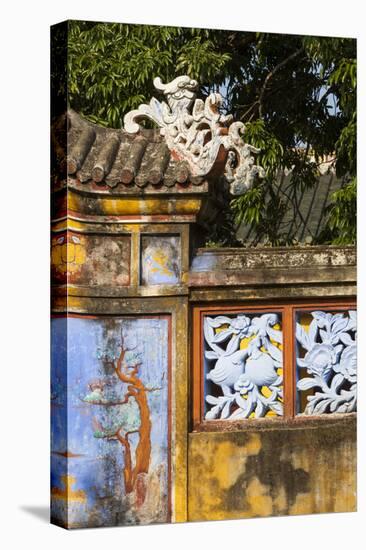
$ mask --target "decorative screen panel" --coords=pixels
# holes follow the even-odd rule
[[[296,323],[297,391],[297,412],[309,415],[320,415],[326,413],[347,413],[356,411],[357,399],[356,320],[356,311],[350,310],[341,312],[318,311],[306,312],[298,312],[296,316]]]
[[[279,313],[240,313],[211,316],[205,316],[203,320],[204,342],[204,420],[224,419],[229,420],[279,416],[283,416],[283,364],[282,341],[282,319]]]

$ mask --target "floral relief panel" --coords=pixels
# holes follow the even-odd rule
[[[327,413],[348,413],[356,411],[357,401],[357,358],[356,337],[357,333],[356,316],[356,310],[338,312],[319,311],[307,312],[298,312],[296,318],[296,324],[297,402],[297,413],[308,415],[319,415]]]
[[[282,340],[282,322],[281,315],[277,313],[257,313],[238,313],[204,317],[203,323],[204,339],[204,420],[237,420],[251,418],[283,416],[283,363]]]

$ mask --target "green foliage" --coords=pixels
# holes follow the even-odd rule
[[[207,30],[137,25],[107,24],[70,21],[69,26],[68,67],[69,87],[69,101],[73,108],[94,122],[106,126],[121,127],[124,114],[130,110],[136,108],[143,102],[149,101],[155,90],[152,83],[154,76],[158,75],[165,81],[169,81],[179,74],[187,73],[203,82],[210,82],[230,58],[230,54],[218,51]]]
[[[120,430],[131,433],[138,430],[141,424],[139,407],[134,397],[130,397],[126,404],[113,406],[114,400],[105,401],[110,405],[108,413],[101,413],[95,423],[94,437],[99,438],[106,438],[111,437],[117,433]],[[85,401],[93,404],[92,400],[83,399]]]
[[[356,204],[357,194],[356,177],[352,181],[333,194],[332,203],[328,209],[328,223],[323,236],[323,240],[330,243],[342,245],[347,244],[356,240],[356,224],[353,222],[356,218]]]
[[[219,90],[224,97],[224,108],[246,124],[245,140],[262,149],[257,162],[266,169],[266,180],[257,183],[245,196],[233,200],[224,215],[223,235],[219,235],[219,227],[216,223],[208,240],[226,244],[234,241],[235,225],[245,222],[253,225],[259,240],[264,240],[272,244],[287,244],[292,237],[280,235],[280,221],[287,208],[276,192],[276,176],[279,169],[291,169],[291,198],[296,202],[296,197],[304,188],[313,186],[317,181],[316,163],[325,155],[335,155],[337,175],[353,182],[334,195],[329,211],[329,221],[323,236],[325,241],[349,243],[355,240],[355,208],[356,146],[356,43],[354,39],[320,37],[138,25],[96,23],[72,21],[69,25],[68,64],[69,105],[91,120],[105,126],[120,127],[125,113],[154,96],[153,77],[159,76],[166,82],[185,72],[201,82],[200,96],[204,97],[213,90]]]
[[[216,215],[214,220],[211,221],[209,234],[207,239],[204,246],[213,248],[220,247],[235,247],[243,245],[236,237],[236,222],[233,209],[229,208],[230,200],[229,193],[228,195],[223,197],[223,201],[227,206],[220,209]]]

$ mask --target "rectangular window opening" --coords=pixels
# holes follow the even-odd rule
[[[300,415],[317,415],[335,413],[346,413],[356,411],[357,390],[357,352],[356,343],[357,325],[355,308],[326,310],[296,311],[296,412]]]
[[[356,304],[331,304],[326,302],[312,305],[283,304],[276,307],[230,306],[195,307],[193,311],[193,359],[192,380],[194,429],[236,422],[243,426],[256,421],[300,418],[356,412],[357,398],[356,341]]]

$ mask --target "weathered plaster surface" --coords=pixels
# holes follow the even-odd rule
[[[354,511],[356,507],[356,428],[354,415],[330,420],[323,418],[318,421],[292,426],[270,427],[226,432],[189,433],[188,516],[189,521],[232,519],[249,517]]]
[[[333,283],[351,283],[356,281],[356,251],[354,247],[320,247],[299,247],[244,249],[199,249],[193,259],[189,277],[189,284],[192,288],[199,287],[208,287],[228,285],[233,286],[245,285],[260,286],[268,284],[289,285],[294,284]]]
[[[51,257],[53,282],[66,283],[93,286],[112,286],[117,287],[128,286],[130,281],[130,269],[131,239],[129,235],[112,236],[104,235],[82,235],[75,232],[66,231],[54,235],[52,239],[52,246]]]
[[[217,269],[228,269],[233,270],[245,268],[276,267],[307,267],[310,260],[314,266],[328,266],[355,265],[356,259],[356,251],[354,247],[350,246],[305,246],[301,247],[237,248],[198,249],[195,255],[192,265],[192,271],[206,271],[214,266]]]
[[[180,281],[181,263],[180,256],[180,238],[176,235],[143,235],[141,239],[141,259],[140,280],[141,284],[146,286],[164,284],[178,284]]]

